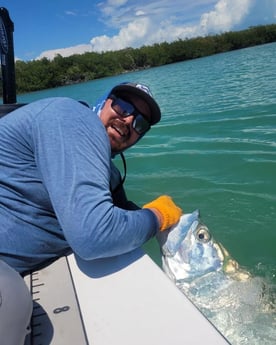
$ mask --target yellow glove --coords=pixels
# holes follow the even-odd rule
[[[162,231],[170,227],[178,222],[182,214],[182,209],[177,206],[176,206],[171,197],[164,195],[159,197],[151,202],[143,206],[143,208],[149,208],[156,209],[161,214],[162,218],[162,223],[160,227],[161,232]]]

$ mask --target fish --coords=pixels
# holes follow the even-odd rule
[[[230,255],[221,243],[215,241],[212,236],[207,226],[200,221],[199,214],[199,210],[195,210],[193,213],[183,215],[177,225],[166,232],[160,232],[158,236],[158,240],[161,246],[163,269],[167,274],[178,286],[190,282],[196,278],[201,277],[211,272],[224,272],[238,280],[246,280],[250,277],[250,273],[240,268],[238,263]]]
[[[263,277],[256,277],[234,259],[222,244],[214,239],[208,227],[201,221],[199,209],[189,213],[182,215],[178,223],[166,231],[159,232],[156,237],[160,247],[163,271],[170,279],[192,302],[226,338],[232,345],[239,344],[259,345],[260,343],[270,345],[275,344],[276,334],[276,309],[275,286],[269,282],[265,281]]]

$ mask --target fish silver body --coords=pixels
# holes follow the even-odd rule
[[[162,255],[162,267],[166,274],[176,285],[201,311],[232,344],[245,344],[256,345],[260,343],[270,345],[274,344],[276,337],[275,286],[271,287],[261,277],[254,277],[246,270],[240,267],[238,263],[233,259],[223,245],[215,240],[206,225],[201,222],[198,209],[189,214],[184,214],[176,225],[167,231],[159,232],[156,237],[159,243]]]
[[[207,226],[200,221],[199,216],[199,211],[197,209],[193,213],[183,215],[178,224],[166,232],[160,232],[157,236],[161,249],[163,268],[167,274],[178,286],[186,283],[190,283],[197,278],[205,275],[211,272],[224,272],[234,276],[236,279],[245,280],[249,278],[250,274],[245,271],[240,269],[238,263],[232,259],[226,249],[219,243],[214,240]]]

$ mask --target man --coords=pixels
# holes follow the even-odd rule
[[[30,271],[48,264],[59,257],[74,252],[85,260],[115,256],[131,251],[143,244],[159,230],[164,230],[180,220],[181,211],[168,196],[163,196],[146,205],[141,209],[133,203],[128,201],[121,182],[121,177],[111,160],[115,155],[122,152],[137,142],[161,117],[159,106],[153,98],[148,87],[144,85],[131,83],[125,83],[115,86],[93,111],[88,107],[74,100],[66,98],[56,98],[44,99],[22,107],[0,120],[0,260],[4,267],[0,273],[0,290],[8,276],[7,270],[13,273],[7,279],[16,271],[22,275]],[[0,339],[2,339],[1,320],[8,315],[0,305]],[[25,330],[30,316],[29,303],[25,313]],[[15,344],[20,344],[26,333],[20,336]],[[22,325],[22,314],[18,322]],[[19,291],[25,294],[24,287]],[[6,298],[2,292],[2,301]],[[9,315],[15,323],[14,316]]]

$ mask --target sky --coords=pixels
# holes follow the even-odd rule
[[[14,34],[14,42],[15,58],[25,61],[46,57],[51,60],[58,54],[65,56],[87,52],[98,52],[122,49],[128,47],[138,48],[144,45],[150,45],[163,42],[171,42],[175,40],[222,33],[228,31],[242,30],[252,26],[272,24],[276,23],[276,0],[101,0],[1,0],[1,6],[8,10],[15,27]]]

